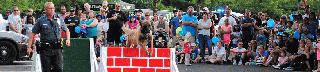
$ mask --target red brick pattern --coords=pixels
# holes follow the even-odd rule
[[[108,72],[121,72],[121,68],[107,68]]]
[[[170,72],[170,69],[156,69],[156,72]]]
[[[123,68],[123,72],[138,72],[138,68]]]
[[[170,49],[164,48],[161,48],[157,49],[157,57],[170,57]]]
[[[147,59],[132,59],[132,66],[136,66],[147,67]]]
[[[149,57],[143,48],[124,48],[114,47],[110,47],[108,48],[104,48],[107,49],[107,60],[106,65],[108,72],[170,72],[170,48],[154,48],[152,53],[151,57]],[[150,48],[147,50],[150,51]]]

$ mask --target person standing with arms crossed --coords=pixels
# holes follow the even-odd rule
[[[36,51],[39,51],[41,63],[42,65],[42,71],[45,72],[62,72],[63,70],[63,61],[61,37],[61,31],[67,32],[66,33],[66,46],[70,47],[70,34],[69,30],[65,24],[64,25],[63,19],[62,19],[55,14],[55,8],[53,3],[51,2],[46,2],[44,6],[45,6],[45,15],[41,17],[37,20],[37,22],[33,28],[31,33],[29,37],[30,38],[29,41],[27,51],[28,55],[31,55],[33,48],[32,46],[34,42],[33,43],[33,38],[36,34],[40,34],[40,47],[37,47],[38,50]]]

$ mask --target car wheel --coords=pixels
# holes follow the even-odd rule
[[[12,43],[8,41],[0,41],[0,64],[10,64],[16,59],[17,55],[17,50],[15,49],[17,49],[15,45]]]

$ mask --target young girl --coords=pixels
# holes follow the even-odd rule
[[[318,67],[316,71],[313,72],[319,72],[320,70],[320,38],[318,38],[317,41],[316,48],[317,46],[316,51],[317,55]]]
[[[185,37],[184,44],[185,61],[185,65],[190,66],[191,66],[190,61],[191,47],[191,42],[189,41],[191,37],[191,33],[189,32],[188,31]]]
[[[136,48],[138,45],[138,41],[140,33],[140,26],[139,22],[136,18],[138,17],[135,16],[130,16],[128,21],[126,23],[122,28],[122,29],[128,37],[127,43],[130,48]]]
[[[231,32],[232,36],[232,40],[231,47],[234,48],[236,47],[239,40],[241,39],[242,33],[240,30],[240,27],[237,25],[235,25],[232,33]]]
[[[225,22],[225,24],[221,26],[221,32],[223,35],[223,41],[227,48],[228,48],[231,40],[231,36],[232,26],[230,24],[228,19],[226,19]]]
[[[79,33],[80,37],[82,38],[86,38],[87,36],[87,30],[85,26],[86,26],[87,21],[86,14],[82,13],[80,15],[80,26],[78,27],[76,27],[76,32]]]
[[[288,56],[286,55],[286,51],[285,50],[281,50],[280,53],[280,55],[278,59],[278,64],[276,65],[272,65],[273,67],[277,69],[281,69],[288,66]]]

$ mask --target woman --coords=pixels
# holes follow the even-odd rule
[[[85,26],[86,26],[88,32],[87,33],[87,37],[90,38],[94,38],[94,42],[96,42],[97,36],[98,29],[97,31],[98,20],[95,18],[95,14],[94,11],[90,11],[88,15],[89,17],[89,18]]]
[[[208,48],[209,56],[213,54],[211,53],[212,51],[210,37],[210,28],[212,24],[210,19],[208,18],[208,14],[206,13],[203,14],[203,19],[200,19],[198,23],[199,23],[198,27],[197,27],[199,31],[198,35],[199,37],[198,36],[199,44],[199,48],[201,49],[200,52],[201,50],[200,54],[202,55],[200,55],[202,58],[202,60],[206,60],[204,59],[205,55],[205,48]]]
[[[33,27],[35,22],[34,21],[34,17],[30,15],[29,14],[26,18],[26,20],[27,20],[25,25],[24,26],[24,34],[28,36],[29,36],[29,34],[31,31]]]
[[[158,17],[158,15],[156,14],[154,14],[153,19],[153,23],[152,21],[153,26],[154,26],[152,30],[155,32],[157,27],[156,24],[157,26],[159,22]]]
[[[138,21],[136,16],[130,16],[129,18],[130,20],[126,22],[126,23],[122,28],[122,30],[126,33],[124,34],[128,35],[128,39],[127,44],[130,48],[134,48],[137,47],[139,41],[140,31],[140,26],[139,21]]]

